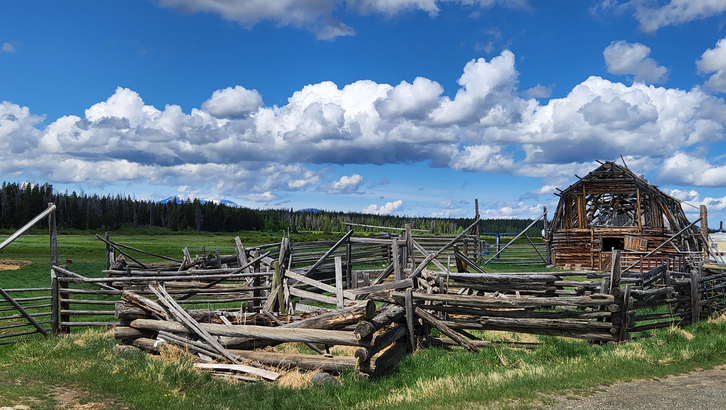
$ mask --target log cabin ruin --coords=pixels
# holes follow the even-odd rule
[[[620,250],[623,262],[638,263],[637,267],[647,270],[664,260],[672,267],[684,266],[685,256],[702,253],[702,240],[699,229],[688,221],[681,207],[680,201],[665,193],[626,167],[612,162],[606,162],[558,194],[560,198],[548,237],[551,244],[551,262],[558,267],[579,267],[598,270],[610,269],[613,250]]]

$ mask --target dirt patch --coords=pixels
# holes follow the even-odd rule
[[[126,406],[121,406],[112,400],[108,399],[97,401],[91,399],[90,394],[86,391],[65,387],[54,387],[51,391],[52,397],[57,403],[56,408],[66,410],[89,410],[122,409],[126,409]]]
[[[650,409],[667,410],[700,409],[710,410],[723,409],[726,402],[726,366],[720,366],[710,370],[701,370],[677,376],[673,376],[663,379],[653,379],[619,383],[598,389],[598,392],[588,397],[580,397],[573,395],[556,398],[561,404],[540,408],[561,410],[566,409],[592,409],[605,410],[628,409]]]
[[[0,271],[6,271],[17,270],[21,268],[23,266],[27,265],[31,263],[30,261],[16,260],[0,260]]]

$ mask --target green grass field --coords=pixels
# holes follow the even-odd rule
[[[188,360],[167,360],[134,351],[115,354],[112,349],[116,343],[110,331],[93,330],[68,337],[51,338],[0,347],[0,408],[73,408],[64,404],[71,392],[72,404],[105,409],[317,409],[417,409],[502,408],[511,405],[521,410],[554,403],[553,394],[586,395],[601,385],[638,378],[656,378],[726,363],[726,320],[709,320],[683,329],[672,328],[648,333],[646,337],[624,344],[602,346],[572,339],[479,332],[483,339],[537,341],[542,344],[534,350],[495,347],[473,354],[458,348],[425,348],[405,357],[393,371],[375,380],[366,380],[353,371],[340,375],[341,386],[313,387],[293,381],[304,377],[296,373],[287,375],[288,382],[281,384],[228,382],[194,371]],[[0,287],[9,288],[49,285],[48,237],[41,235],[23,236],[0,253],[1,260],[23,260],[32,262],[17,270],[0,272]],[[207,250],[219,248],[222,253],[232,254],[233,235],[172,235],[112,236],[113,241],[172,256],[181,254],[181,248],[188,245],[193,257],[205,245]],[[59,240],[60,261],[71,259],[70,269],[88,276],[99,276],[104,266],[105,245],[90,235],[60,235]],[[274,242],[280,238],[251,234],[243,239],[246,246]]]

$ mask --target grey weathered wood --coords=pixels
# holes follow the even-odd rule
[[[345,305],[343,291],[343,276],[342,259],[338,256],[334,257],[335,265],[335,275],[336,293],[335,291],[336,299],[336,304],[338,309],[342,309]]]
[[[299,321],[292,322],[283,326],[287,328],[304,328],[327,329],[338,329],[364,321],[372,319],[376,311],[375,303],[369,300],[368,301],[356,303],[355,305],[339,310],[334,310]]]
[[[446,249],[455,243],[459,238],[463,236],[471,229],[479,223],[479,219],[476,219],[470,226],[465,229],[458,235],[453,239],[437,251],[428,255],[416,268],[408,277],[412,279],[418,277],[425,267],[434,259]]]
[[[4,297],[24,318],[44,336],[49,336],[48,332],[29,314],[26,310],[5,291],[1,286],[0,289],[0,295]]]
[[[69,278],[74,278],[85,283],[90,283],[102,289],[109,290],[117,290],[114,287],[101,283],[94,281],[95,278],[88,278],[79,274],[70,271],[59,266],[51,266],[51,269],[57,273],[59,273],[63,276],[58,277],[59,282],[64,282],[64,277]],[[111,279],[109,278],[103,278],[106,279]]]
[[[290,270],[286,270],[285,275],[286,277],[297,281],[317,288],[325,292],[336,293],[336,288],[332,286],[297,273]],[[355,299],[354,294],[350,291],[344,290],[343,293],[344,297],[348,299]]]
[[[244,337],[283,342],[306,342],[331,345],[366,346],[371,347],[369,340],[358,340],[351,332],[335,330],[307,329],[303,328],[272,327],[251,325],[244,325],[228,326],[217,324],[200,323],[199,325],[210,334],[218,336]],[[130,326],[140,329],[162,330],[174,333],[184,333],[189,332],[185,326],[176,322],[147,319],[137,319],[131,322]]]
[[[289,290],[291,295],[293,296],[311,300],[336,306],[337,306],[338,302],[337,298],[333,296],[329,296],[307,291],[298,288],[292,287]],[[345,299],[343,304],[347,304],[353,302],[352,300]]]
[[[589,296],[573,297],[556,297],[552,298],[544,297],[533,297],[511,298],[504,299],[495,297],[479,296],[470,296],[447,294],[441,295],[435,294],[413,293],[412,298],[416,303],[420,303],[428,301],[433,302],[442,302],[460,306],[467,306],[485,308],[528,308],[547,307],[570,306],[593,306],[608,305],[613,303],[615,299],[612,295],[597,294]],[[376,294],[371,294],[370,299],[378,301],[391,302],[403,305],[404,299],[404,294],[400,292],[381,292]]]
[[[387,325],[395,321],[402,319],[405,315],[405,308],[394,305],[383,309],[383,311],[379,313],[374,317],[369,320],[363,320],[359,321],[355,328],[354,333],[359,340],[367,337]]]
[[[16,239],[25,232],[32,227],[41,220],[47,216],[52,214],[56,210],[56,206],[49,202],[48,208],[39,214],[34,218],[3,241],[0,245],[0,250],[1,250]]]
[[[546,211],[538,217],[529,225],[522,231],[511,240],[505,246],[500,248],[497,252],[486,261],[483,263],[486,264],[498,256],[508,247],[513,243],[521,236],[526,233],[526,231],[536,224],[540,219],[546,215]],[[478,224],[478,219],[477,222]]]
[[[415,310],[415,314],[430,325],[440,330],[444,334],[459,344],[459,345],[472,352],[479,352],[479,349],[465,338],[447,326],[444,321],[439,320],[431,314],[416,306]]]
[[[359,288],[348,291],[346,297],[349,297],[353,299],[360,299],[372,293],[388,290],[406,288],[413,286],[413,281],[410,279],[405,279],[398,281],[394,281],[372,286],[364,287]]]
[[[371,349],[363,347],[356,349],[354,356],[361,362],[365,362],[378,353],[392,344],[406,336],[407,332],[407,326],[404,324],[399,324],[394,326],[381,334],[373,336]]]
[[[391,245],[392,257],[392,261],[394,269],[394,280],[401,280],[403,276],[401,266],[401,262],[398,245],[394,239]]]
[[[153,335],[153,331],[147,331],[134,328],[129,326],[124,326],[118,325],[114,327],[114,338],[118,340],[130,340],[137,339],[143,337],[150,337]]]
[[[168,319],[168,315],[166,310],[158,303],[152,300],[129,291],[124,291],[121,296],[124,301],[126,301],[143,309],[151,314],[155,315],[162,319]]]
[[[443,272],[436,275],[442,277],[448,276],[449,279],[459,282],[484,283],[512,284],[514,287],[517,284],[546,283],[553,283],[560,279],[560,277],[549,274],[521,273],[503,274],[479,273],[457,273],[453,272],[449,273]]]
[[[218,370],[235,371],[247,373],[264,378],[264,379],[273,381],[279,378],[281,375],[280,373],[268,371],[250,366],[238,364],[201,363],[196,363],[195,367],[200,369],[209,370]]]
[[[414,329],[414,312],[412,292],[413,290],[410,288],[405,291],[405,310],[407,327],[408,335],[408,348],[410,352],[415,352],[416,348]]]
[[[619,341],[624,341],[630,338],[627,331],[629,324],[630,314],[629,316],[630,306],[630,292],[631,294],[630,284],[626,284],[625,291],[623,297],[623,305],[620,328],[619,337]]]
[[[700,294],[698,290],[699,286],[700,272],[694,268],[691,272],[690,283],[690,296],[692,315],[692,323],[697,323],[700,319],[700,314],[701,308],[699,304]]]
[[[162,259],[168,260],[173,262],[180,263],[182,262],[182,260],[154,253],[137,248],[115,242],[109,240],[108,232],[106,232],[105,240],[101,238],[97,235],[96,239],[101,241],[105,243],[107,248],[107,252],[109,252],[113,246],[113,248],[120,247],[138,252],[144,254]],[[109,266],[110,268],[110,264],[107,264],[107,270]]]
[[[612,252],[612,258],[610,276],[610,288],[608,293],[613,294],[614,289],[619,289],[621,280],[621,269],[620,260],[621,254],[620,250],[615,250],[615,248]]]
[[[393,263],[390,263],[379,275],[374,281],[374,282],[370,284],[372,286],[377,285],[381,283],[392,273],[393,273],[394,269]]]
[[[341,245],[344,243],[353,235],[354,231],[352,230],[348,232],[337,242],[314,264],[306,270],[305,275],[307,276],[320,266],[330,255],[334,251]]]
[[[108,245],[109,245],[113,248],[118,252],[136,263],[145,269],[149,268],[144,264],[129,254],[125,252],[121,249],[117,247],[110,242],[106,242],[106,239],[101,237],[100,235],[96,234],[95,239],[99,240],[106,243]]]
[[[221,345],[195,320],[168,295],[162,285],[150,285],[149,288],[156,294],[159,299],[159,303],[163,304],[169,312],[173,315],[176,320],[181,321],[184,325],[203,339],[216,351],[230,361],[234,362],[235,358]]]
[[[51,332],[54,336],[59,334],[59,311],[60,307],[59,302],[60,297],[59,290],[59,284],[55,272],[52,270],[50,270],[51,280]]]

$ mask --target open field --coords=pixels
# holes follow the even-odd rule
[[[502,347],[488,348],[475,355],[461,349],[426,348],[406,357],[393,371],[376,380],[367,380],[352,372],[340,375],[341,386],[311,387],[306,384],[307,376],[294,372],[285,376],[284,383],[277,385],[258,383],[232,383],[196,373],[186,360],[163,360],[138,352],[113,353],[114,340],[111,332],[93,331],[64,338],[56,338],[0,347],[0,408],[76,408],[193,409],[252,408],[258,409],[425,408],[443,409],[504,407],[529,408],[555,403],[556,395],[574,398],[594,392],[599,385],[640,378],[656,378],[726,363],[726,320],[720,318],[681,329],[673,328],[650,333],[648,337],[621,345],[603,346],[576,340],[485,332],[478,333],[483,339],[540,342],[541,346],[531,350]],[[27,235],[0,252],[0,259],[30,261],[15,270],[0,271],[0,287],[9,288],[49,285],[48,237]],[[112,240],[158,253],[177,256],[186,245],[194,256],[205,245],[207,250],[219,248],[222,253],[232,253],[233,235],[112,236]],[[61,264],[68,258],[72,270],[87,276],[100,276],[104,263],[105,246],[90,235],[62,235],[58,238]],[[250,245],[273,242],[280,239],[250,235],[244,242]]]

